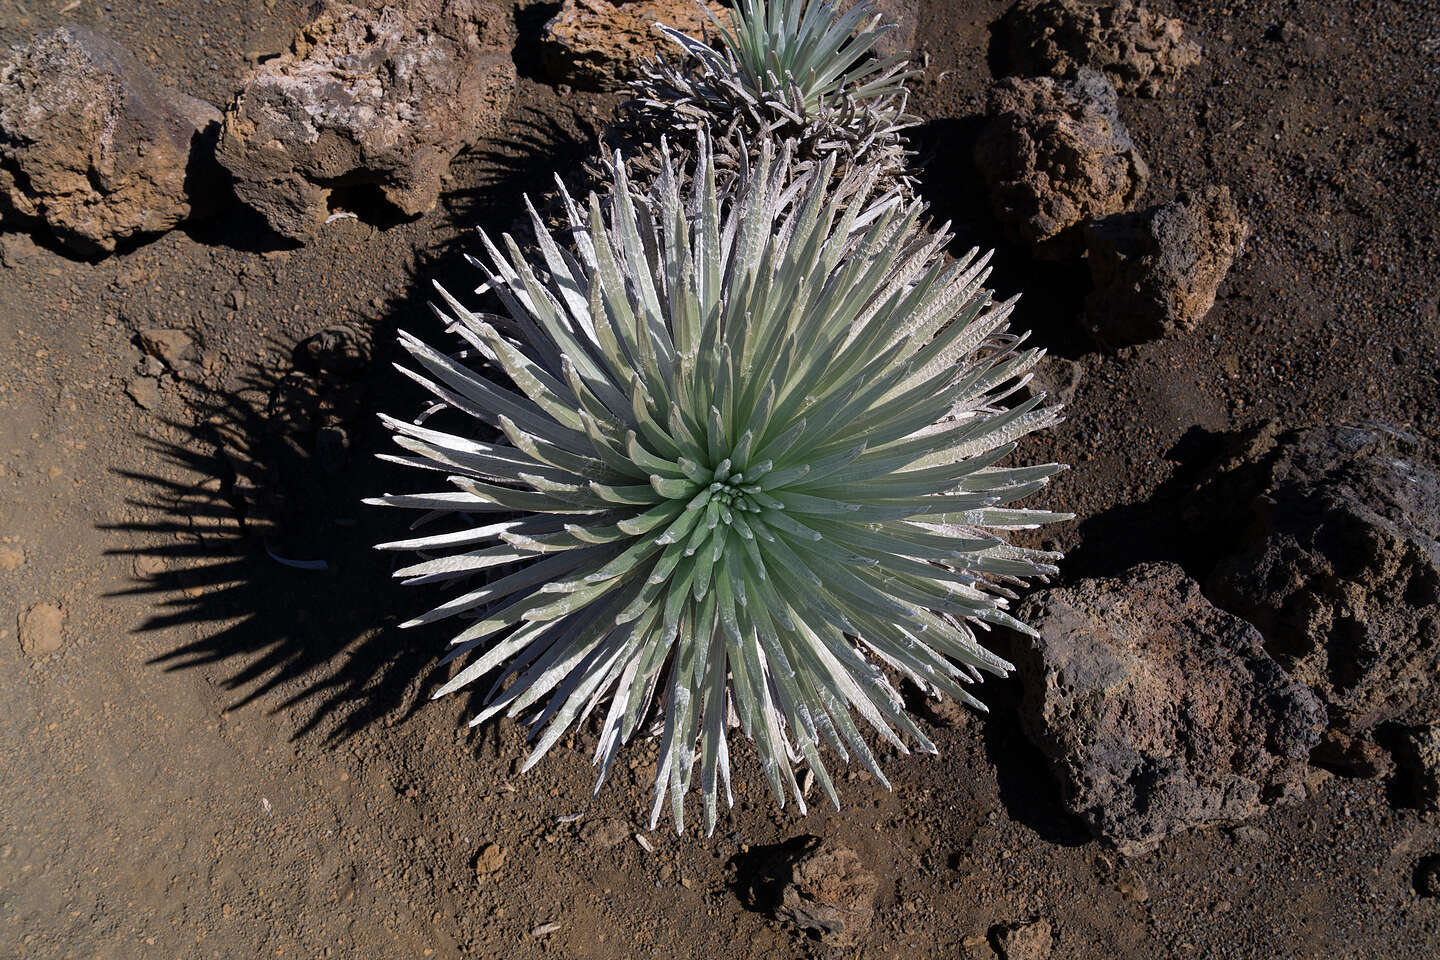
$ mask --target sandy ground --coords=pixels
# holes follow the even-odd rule
[[[1211,831],[1174,839],[1138,859],[1107,852],[1064,814],[1038,755],[1018,732],[1008,685],[986,684],[994,714],[935,731],[940,758],[886,756],[893,793],[857,773],[843,777],[844,810],[776,811],[739,747],[738,806],[711,838],[642,831],[653,749],[642,744],[594,800],[586,731],[520,778],[523,730],[506,724],[467,732],[464,700],[427,701],[444,635],[393,630],[427,598],[390,584],[388,559],[367,550],[401,521],[363,509],[358,499],[396,485],[371,414],[416,410],[421,398],[387,369],[395,329],[437,332],[424,303],[432,277],[464,288],[468,226],[508,227],[519,190],[540,190],[584,156],[615,99],[554,91],[520,50],[521,85],[502,140],[456,163],[441,208],[415,222],[338,219],[313,245],[291,250],[240,210],[93,264],[7,234],[0,276],[0,544],[8,560],[0,581],[0,953],[18,957],[781,957],[824,952],[771,919],[775,860],[807,833],[842,839],[882,878],[874,928],[856,957],[991,957],[991,927],[1041,916],[1055,927],[1055,958],[1440,956],[1440,902],[1414,893],[1415,862],[1440,850],[1440,819],[1397,804],[1382,784],[1315,775],[1309,800],[1254,821],[1255,831]],[[1080,515],[1056,535],[1078,557],[1067,579],[1179,552],[1113,521],[1175,471],[1181,437],[1278,417],[1290,425],[1379,417],[1436,438],[1440,324],[1435,210],[1440,203],[1440,9],[1428,2],[1155,3],[1193,26],[1206,55],[1162,100],[1123,99],[1121,110],[1154,173],[1147,203],[1211,182],[1229,184],[1256,230],[1210,316],[1195,334],[1106,355],[1081,332],[1084,267],[1044,265],[1002,247],[999,292],[1027,291],[1016,323],[1085,371],[1071,419],[1026,452],[1073,463],[1048,501]],[[128,1],[0,0],[0,41],[10,44],[61,23],[91,23],[126,45],[182,90],[223,106],[255,57],[280,50],[306,15],[296,0]],[[920,27],[917,148],[936,217],[959,223],[956,250],[997,237],[968,154],[999,2],[933,3]],[[237,519],[235,472],[218,450],[230,435],[261,451],[260,485],[290,519],[270,545],[282,557],[327,561],[323,573],[279,565]],[[180,328],[195,341],[194,360],[143,408],[131,397],[146,327]],[[335,327],[376,344],[374,364],[358,373],[317,370],[297,344]],[[19,615],[38,602],[65,610],[63,648],[35,661],[15,642]],[[316,453],[316,408],[338,408],[349,448]],[[522,3],[521,26],[533,33],[547,8]],[[1283,42],[1264,39],[1283,20],[1300,28]]]

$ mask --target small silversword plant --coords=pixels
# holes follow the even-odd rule
[[[985,288],[986,258],[944,259],[948,235],[922,229],[923,205],[875,188],[873,169],[832,181],[834,160],[803,168],[767,142],[729,194],[717,188],[711,147],[700,139],[694,178],[682,189],[666,150],[654,190],[634,187],[617,159],[610,199],[581,206],[560,188],[572,224],[573,256],[534,219],[542,267],[532,267],[508,235],[481,266],[503,313],[474,313],[442,290],[444,320],[472,353],[458,360],[402,333],[416,380],[461,422],[452,432],[386,417],[404,454],[391,459],[447,475],[441,492],[388,495],[370,502],[455,516],[455,527],[382,546],[429,557],[398,571],[409,583],[466,583],[461,593],[406,625],[464,618],[451,657],[472,657],[435,696],[496,675],[476,724],[499,713],[531,718],[537,738],[527,769],[591,710],[603,710],[595,756],[601,783],[619,747],[659,717],[660,744],[650,825],[656,824],[668,791],[677,831],[697,761],[706,830],[713,830],[720,791],[730,800],[727,730],[736,724],[753,741],[776,800],[805,806],[793,765],[802,761],[838,807],[823,749],[885,780],[856,722],[868,724],[898,750],[935,748],[906,712],[891,679],[906,676],[925,690],[981,706],[964,688],[984,671],[1004,675],[1011,666],[979,644],[974,630],[995,625],[1028,630],[1004,611],[1021,579],[1053,573],[1056,555],[1009,545],[1001,534],[1062,517],[1012,505],[1042,487],[1061,466],[1001,466],[1019,437],[1058,420],[1040,397],[1004,406],[1040,354],[1004,330],[1013,301],[994,303]]]
[[[678,137],[679,130],[710,129],[723,164],[767,138],[790,139],[801,162],[835,154],[844,164],[864,162],[898,177],[905,156],[900,134],[913,120],[905,114],[907,67],[905,54],[876,56],[875,46],[895,25],[883,24],[868,0],[863,0],[844,11],[831,0],[733,0],[728,24],[715,21],[719,42],[714,46],[662,24],[657,28],[680,48],[682,59],[674,64],[662,57],[644,64],[632,87],[636,96],[626,107],[638,123]]]

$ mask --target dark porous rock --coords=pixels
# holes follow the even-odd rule
[[[1395,752],[1397,763],[1405,775],[1414,801],[1418,807],[1428,810],[1440,810],[1440,723],[1434,723],[1404,730]]]
[[[1284,432],[1259,430],[1250,443],[1246,462],[1211,481],[1213,498],[1223,498],[1247,508],[1250,522],[1207,580],[1207,593],[1217,604],[1255,624],[1266,638],[1267,649],[1326,702],[1334,730],[1358,738],[1386,721],[1418,726],[1440,721],[1440,476],[1430,447],[1420,438],[1385,424],[1331,425]]]
[[[831,840],[825,840],[813,846],[794,862],[790,879],[781,892],[781,901],[776,911],[778,917],[815,936],[828,945],[841,946],[854,944],[867,932],[873,915],[873,901],[878,888],[878,877],[863,866],[856,852]]]
[[[1326,724],[1323,704],[1264,651],[1259,633],[1245,622],[1212,606],[1177,565],[1146,563],[1112,579],[1095,579],[1038,593],[1024,602],[1016,615],[1040,632],[1039,638],[1018,637],[1013,655],[1023,682],[1022,721],[1029,736],[1048,757],[1063,786],[1065,803],[1097,833],[1126,853],[1146,851],[1167,836],[1193,827],[1242,821],[1279,802],[1302,796],[1306,761]]]
[[[1201,49],[1198,43],[1185,39],[1182,23],[1129,1],[1091,2],[1084,0],[1020,0],[1006,16],[1004,25],[1009,41],[1010,71],[1025,75],[1072,76],[1080,67],[1103,71],[1120,93],[1157,97],[1182,70],[1201,61]]]
[[[193,206],[186,192],[192,150],[220,115],[212,106],[165,86],[129,52],[109,39],[83,27],[65,27],[36,38],[0,67],[0,204],[23,216],[42,219],[66,247],[88,257],[113,251],[120,240],[168,231],[190,215]]]
[[[1094,288],[1087,302],[1087,324],[1098,340],[1113,346],[1136,344],[1193,330],[1213,306],[1218,288],[1249,237],[1249,228],[1226,187],[1209,186],[1197,193],[1182,193],[1175,201],[1143,211],[1106,217],[1086,226],[1085,236]]]
[[[636,0],[616,2],[609,0],[566,0],[543,30],[541,53],[547,72],[555,81],[590,90],[616,90],[638,74],[641,61],[662,54],[670,58],[680,50],[654,28],[660,22],[694,38],[714,38],[715,31],[705,7],[723,24],[729,24],[728,7],[713,0],[704,6],[694,0]]]
[[[372,186],[403,215],[414,216],[432,209],[439,197],[442,176],[454,156],[497,132],[516,83],[510,15],[496,0],[420,0],[372,9],[326,0],[287,52],[258,66],[225,117],[217,158],[231,173],[238,198],[261,213],[275,231],[294,240],[308,240],[327,218],[333,190]]]
[[[976,165],[988,186],[995,215],[1009,241],[1034,247],[1037,256],[1060,259],[1080,252],[1077,227],[1091,219],[1130,210],[1144,191],[1150,172],[1120,120],[1116,92],[1100,73],[1083,69],[1074,80],[1004,78],[992,87],[987,100],[987,119],[974,147]]]

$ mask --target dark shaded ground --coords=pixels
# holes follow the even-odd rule
[[[370,210],[330,225],[315,244],[291,251],[239,211],[92,265],[16,244],[0,277],[0,543],[22,548],[26,562],[0,579],[0,942],[21,957],[790,956],[817,952],[757,911],[773,893],[774,854],[806,835],[837,835],[883,879],[866,957],[991,957],[990,928],[1039,915],[1054,924],[1057,957],[1433,957],[1440,953],[1440,901],[1415,895],[1416,864],[1440,850],[1440,820],[1393,804],[1382,784],[1316,776],[1310,800],[1257,821],[1259,834],[1216,831],[1175,839],[1137,860],[1105,852],[1070,821],[1012,718],[1015,689],[994,683],[985,694],[995,713],[934,732],[942,757],[887,757],[894,793],[851,773],[843,811],[776,812],[738,744],[739,806],[710,839],[659,834],[607,848],[579,839],[585,823],[604,816],[639,823],[654,746],[641,745],[593,801],[585,735],[521,779],[522,731],[507,725],[466,732],[463,701],[426,702],[443,636],[389,628],[426,601],[389,583],[389,558],[366,549],[400,528],[357,502],[404,480],[370,457],[382,441],[370,412],[417,410],[420,398],[388,370],[393,331],[436,332],[425,303],[431,278],[463,291],[477,281],[461,258],[470,225],[509,229],[520,191],[541,191],[581,161],[616,100],[556,91],[537,77],[525,43],[510,137],[456,164],[442,208],[414,223],[390,224]],[[1147,204],[1210,182],[1229,184],[1256,230],[1210,316],[1194,335],[1107,355],[1080,331],[1086,272],[1000,249],[994,281],[1002,295],[1025,290],[1017,324],[1086,372],[1070,419],[1027,452],[1072,463],[1049,499],[1080,516],[1057,533],[1076,559],[1066,576],[1106,571],[1137,559],[1186,559],[1199,532],[1154,522],[1153,493],[1183,469],[1195,438],[1273,417],[1295,425],[1340,418],[1385,418],[1435,439],[1440,423],[1440,295],[1434,210],[1440,202],[1440,9],[1432,3],[1155,3],[1193,26],[1206,55],[1162,100],[1122,99],[1121,111],[1154,172]],[[116,3],[0,0],[0,42],[73,21],[99,26],[189,94],[226,103],[252,58],[279,51],[305,15],[299,0]],[[969,155],[999,2],[924,4],[916,145],[937,219],[957,222],[957,251],[996,237]],[[141,357],[133,335],[147,326],[184,328],[199,346],[195,369],[162,380],[160,406],[141,411],[123,391]],[[35,664],[15,644],[16,616],[36,601],[66,609],[66,647]],[[369,364],[342,374],[316,365],[300,344],[337,327],[377,344]],[[261,452],[249,478],[220,452],[228,435]],[[324,572],[283,566],[267,554],[262,516],[283,518],[268,543],[275,556],[327,562]],[[508,852],[500,872],[476,877],[475,852],[492,841]]]

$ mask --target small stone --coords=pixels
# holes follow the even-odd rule
[[[132,561],[132,569],[136,577],[143,579],[152,579],[166,571],[167,565],[164,557],[152,554],[137,554]]]
[[[160,403],[160,395],[157,380],[147,377],[133,377],[126,382],[125,391],[139,407],[145,410],[154,410]]]
[[[59,650],[62,646],[65,615],[64,609],[52,604],[43,603],[33,605],[20,616],[18,627],[18,639],[23,652],[33,659],[45,657]]]
[[[546,24],[542,36],[542,61],[554,81],[589,90],[617,90],[637,75],[641,60],[661,54],[671,57],[680,50],[654,29],[659,22],[694,37],[713,32],[706,8],[722,23],[728,23],[727,7],[712,0],[703,6],[695,0],[564,0],[555,16]]]
[[[504,848],[495,843],[489,843],[483,847],[477,855],[474,864],[477,877],[483,880],[488,879],[502,869],[506,859],[506,852]]]
[[[1103,343],[1113,346],[1131,345],[1194,330],[1213,306],[1218,289],[1251,233],[1227,187],[1211,186],[1197,193],[1183,193],[1173,202],[1139,212],[1105,217],[1086,227],[1084,236],[1095,290],[1087,300],[1086,321],[1092,333]]]
[[[1231,835],[1236,842],[1245,845],[1256,845],[1268,842],[1270,837],[1266,831],[1256,826],[1248,824],[1241,824],[1231,830]]]
[[[1049,77],[1002,79],[991,88],[986,102],[987,120],[974,143],[974,161],[990,192],[991,206],[1009,241],[1033,248],[1036,256],[1058,260],[1080,252],[1079,226],[1091,219],[1130,210],[1142,194],[1150,173],[1119,117],[1116,91],[1101,74],[1082,68],[1074,80],[1057,81]]]
[[[26,554],[21,546],[10,544],[0,544],[0,570],[10,572],[18,569],[26,563]]]
[[[1195,42],[1184,38],[1183,24],[1127,0],[1092,2],[1088,0],[1020,0],[1005,17],[1004,28],[1009,38],[1010,71],[1027,76],[1046,74],[1057,77],[1069,76],[1082,67],[1102,71],[1121,93],[1157,97],[1185,69],[1201,61],[1201,47]]]
[[[1043,394],[1052,402],[1068,407],[1073,403],[1083,377],[1083,367],[1079,362],[1048,354],[1032,372],[1032,379],[1017,392],[1017,399],[1022,401]]]
[[[0,233],[0,264],[12,268],[19,268],[34,262],[41,256],[41,250],[29,235],[20,233]]]
[[[831,946],[844,946],[856,944],[868,930],[873,914],[873,903],[879,882],[877,876],[863,866],[856,852],[830,839],[814,845],[793,864],[791,878],[782,890],[777,916]]]
[[[588,822],[582,827],[580,835],[583,842],[600,846],[607,849],[620,845],[628,839],[631,832],[629,827],[623,822],[614,818],[606,818]]]
[[[141,346],[147,355],[158,359],[172,370],[178,370],[187,364],[193,349],[193,342],[190,336],[182,330],[159,328],[148,328],[140,331],[138,335]]]
[[[1008,926],[998,931],[995,937],[999,955],[1004,960],[1048,960],[1051,954],[1053,943],[1052,929],[1048,921],[1040,919],[1030,922]]]

